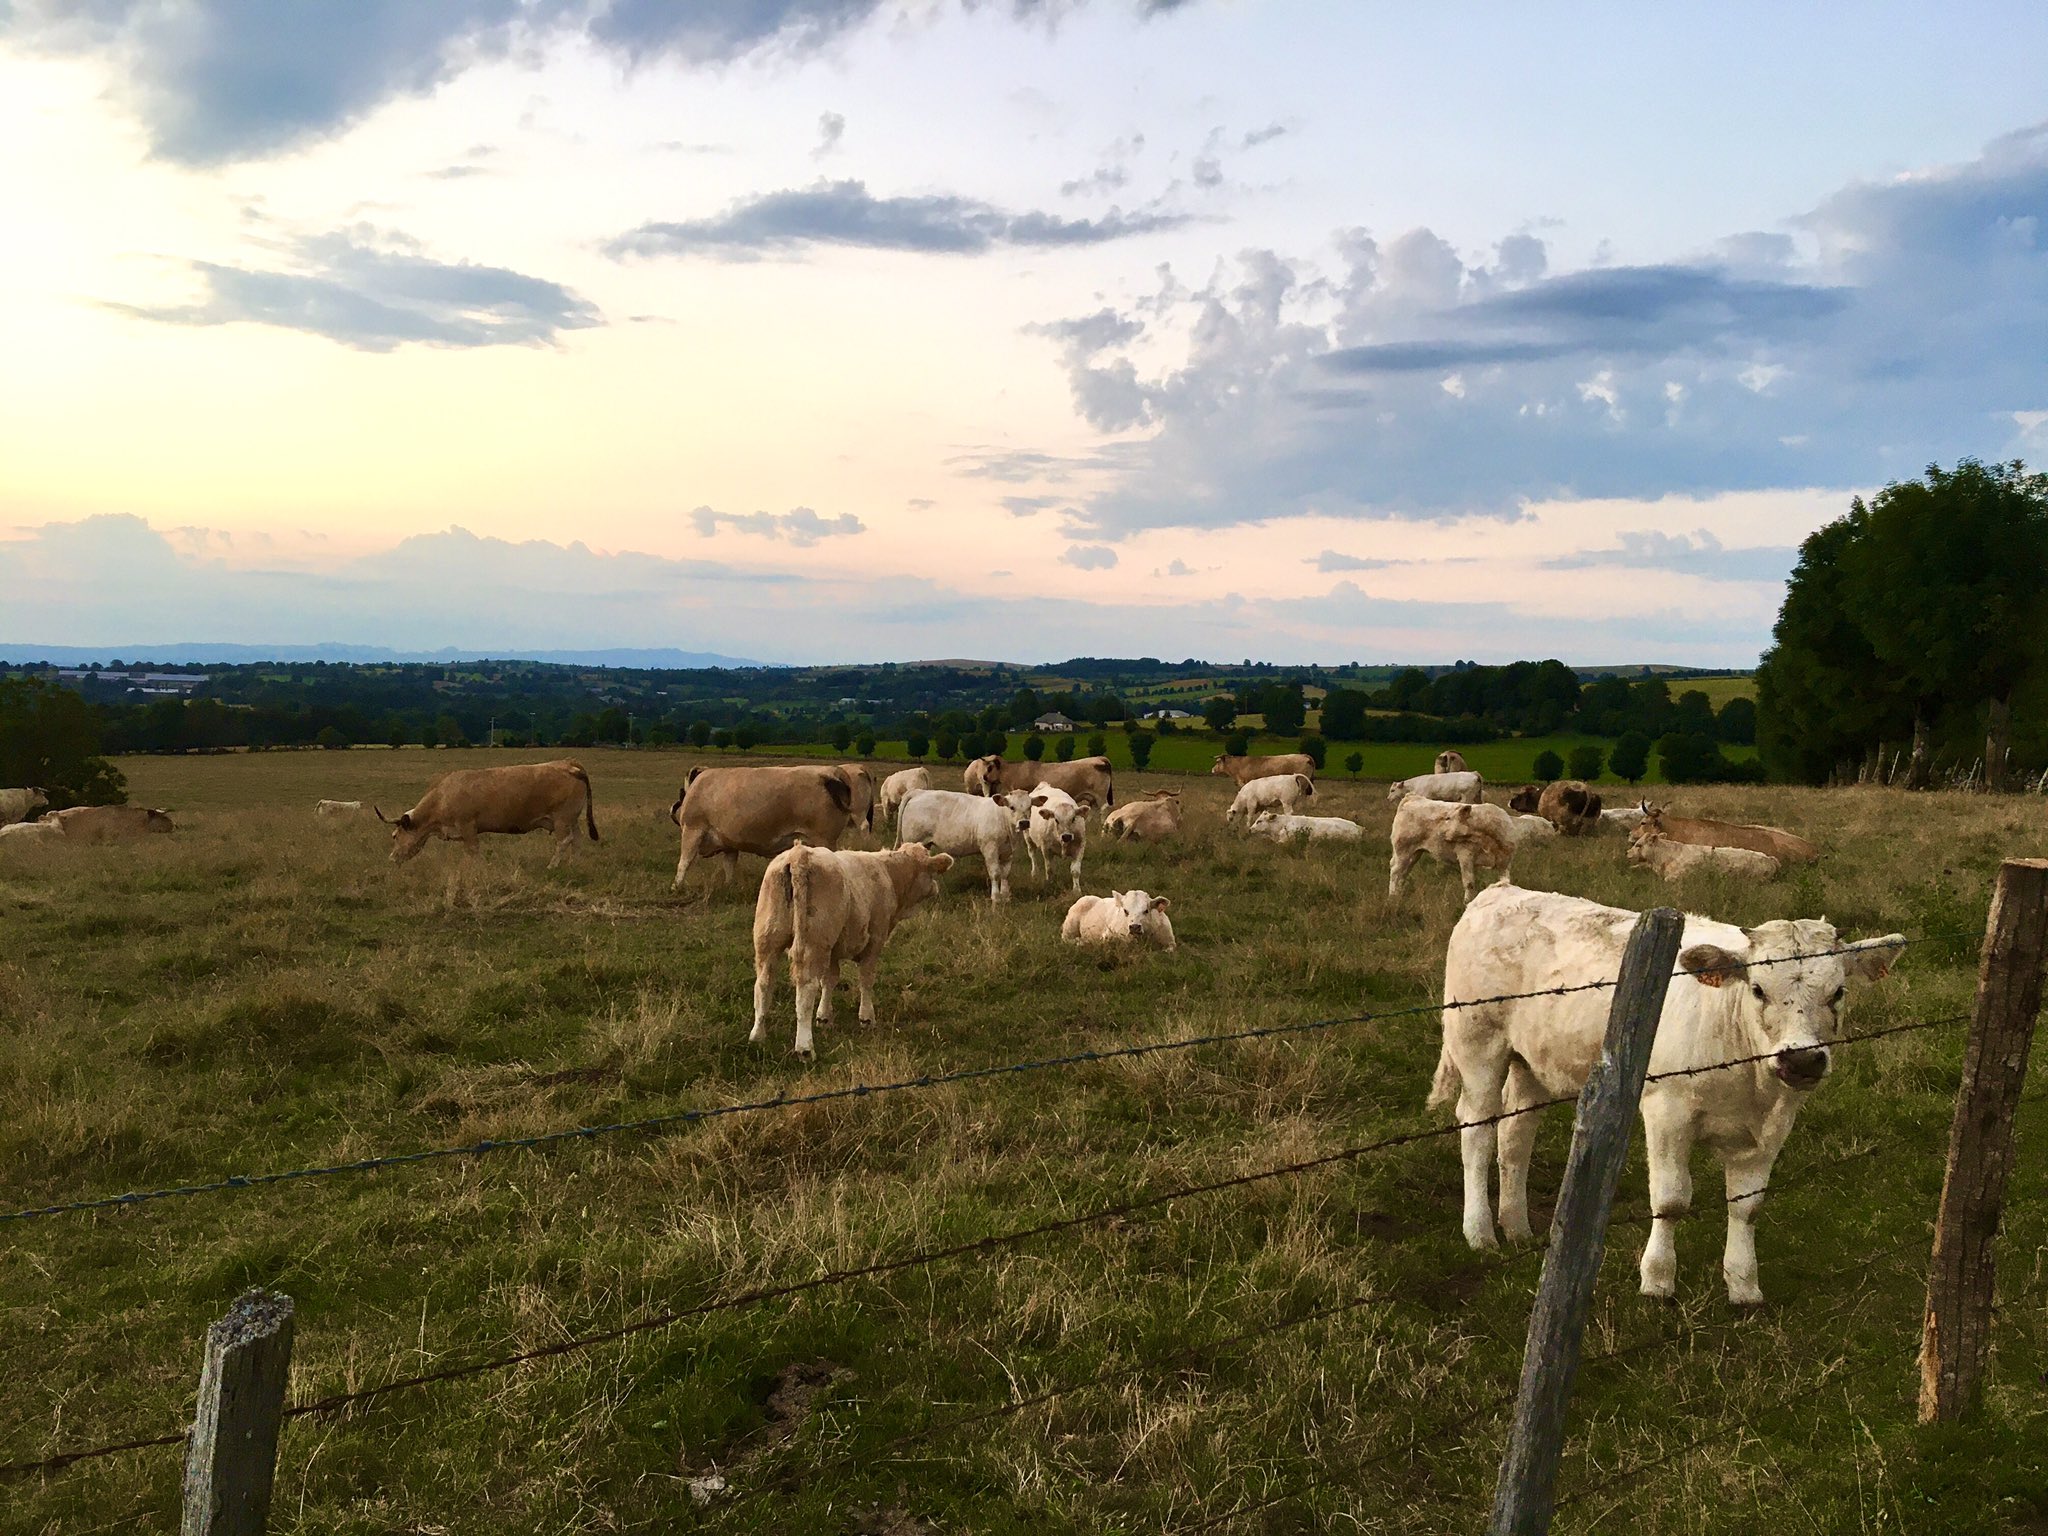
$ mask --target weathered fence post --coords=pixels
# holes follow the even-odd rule
[[[1602,1257],[1614,1189],[1626,1155],[1655,1035],[1683,932],[1683,914],[1667,907],[1642,914],[1625,949],[1601,1055],[1579,1098],[1569,1159],[1551,1228],[1550,1243],[1529,1324],[1519,1398],[1499,1476],[1488,1536],[1538,1536],[1548,1530],[1553,1508],[1555,1475],[1564,1439],[1565,1411],[1578,1365],[1584,1327]]]
[[[1956,1104],[1930,1266],[1921,1353],[1920,1421],[1957,1420],[1972,1412],[1980,1400],[1988,1353],[1995,1274],[1993,1250],[2014,1150],[2014,1115],[2024,1082],[2035,1023],[2041,1005],[2044,953],[2048,953],[2048,860],[2004,861],[1997,877],[1981,959],[1977,996]]]
[[[254,1289],[244,1294],[208,1331],[196,1414],[187,1450],[181,1536],[263,1536],[271,1502],[276,1452],[292,1345],[294,1304],[289,1297]]]

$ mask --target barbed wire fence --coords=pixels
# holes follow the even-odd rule
[[[250,1191],[330,1177],[551,1147],[625,1134],[658,1134],[730,1116],[774,1113],[826,1102],[875,1097],[1117,1062],[1217,1045],[1306,1035],[1460,1009],[1617,989],[1620,977],[1481,998],[1431,1002],[1338,1017],[1197,1035],[658,1114],[633,1119],[252,1174],[238,1174],[0,1212],[0,1225],[123,1209],[211,1194]],[[1234,1175],[1130,1196],[1080,1213],[659,1311],[629,1323],[538,1346],[285,1405],[281,1392],[268,1408],[271,1445],[282,1420],[344,1413],[384,1398],[568,1356],[712,1316],[1027,1244],[1160,1211],[1176,1203],[1304,1175],[1575,1102],[1578,1096],[1555,1096],[1475,1119],[1423,1127]],[[926,1423],[846,1462],[889,1455],[1079,1393],[1178,1369],[1284,1334],[1402,1299],[1399,1291],[1369,1290],[1176,1349],[1161,1357],[1118,1364],[1029,1393],[1011,1392],[1003,1401]],[[192,1430],[179,1429],[0,1464],[0,1480],[48,1476],[80,1463],[178,1444],[198,1454]],[[1384,1460],[1448,1436],[1516,1400],[1511,1392],[1490,1399],[1371,1457]],[[1590,1366],[1735,1328],[1733,1322],[1668,1331],[1584,1358]],[[1955,1025],[1973,1016],[1956,1013],[1840,1036],[1830,1044],[1854,1044]],[[1259,1502],[1203,1517],[1181,1531],[1216,1529],[1313,1491],[1294,1487]],[[1690,1078],[1768,1061],[1778,1053],[1771,1050],[1644,1076],[1645,1083]],[[1580,1503],[1655,1468],[1646,1463],[1570,1493],[1559,1505]],[[1752,967],[1855,954],[1874,946],[1855,944],[1750,962]],[[1868,1157],[1873,1147],[1775,1181],[1774,1190]],[[1546,1253],[1534,1245],[1500,1254],[1484,1267],[1490,1275]],[[1906,945],[1946,943],[1972,935],[1946,931],[1909,935]],[[1646,1213],[1613,1217],[1612,1226],[1646,1223],[1661,1218]],[[1891,1244],[1888,1254],[1925,1239],[1916,1231]],[[1762,1192],[1747,1190],[1727,1198],[1730,1205]],[[751,1499],[736,1496],[724,1508],[743,1509]],[[833,1468],[806,1466],[807,1479]],[[2038,1008],[2038,951],[2034,1004]]]

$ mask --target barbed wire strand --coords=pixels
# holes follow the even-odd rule
[[[1039,1238],[1156,1210],[1176,1202],[1300,1174],[1576,1102],[1577,1095],[1555,1097],[1483,1117],[1400,1133],[1317,1156],[1140,1197],[1027,1227],[792,1281],[753,1289],[678,1309],[668,1309],[633,1323],[497,1357],[336,1394],[285,1409],[285,1418],[339,1411],[390,1394],[479,1376],[540,1360],[556,1358],[703,1317],[970,1255],[1010,1247]],[[34,1461],[0,1464],[0,1479],[47,1471],[123,1450],[178,1443],[180,1434],[60,1454]],[[1970,1015],[1955,1015],[1838,1037],[1832,1044],[1846,1044],[1946,1026]],[[1771,1052],[1652,1075],[1661,1079],[1691,1076],[1774,1058]]]
[[[1618,981],[1605,979],[1468,1000],[1420,1003],[1392,1009],[1077,1052],[1002,1064],[746,1101],[625,1120],[342,1161],[252,1174],[226,1175],[210,1180],[0,1212],[0,1225],[58,1216],[136,1207],[155,1202],[440,1161],[527,1150],[630,1133],[645,1133],[746,1114],[787,1110],[845,1099],[856,1099],[1075,1066],[1098,1064],[1214,1045],[1292,1036],[1462,1009],[1612,989]],[[1747,969],[1891,947],[1865,942],[1745,962]],[[1967,934],[1960,930],[1907,936],[1904,945],[1940,942]],[[1691,974],[1681,969],[1673,977]]]

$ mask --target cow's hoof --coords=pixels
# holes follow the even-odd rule
[[[797,1048],[792,1052],[798,1059],[806,1063],[811,1063],[815,1061],[815,1050],[807,1048]]]
[[[1663,1278],[1653,1279],[1646,1277],[1641,1281],[1640,1294],[1653,1299],[1672,1299],[1675,1295],[1675,1278]]]
[[[1739,1283],[1731,1278],[1728,1283],[1728,1298],[1731,1305],[1742,1307],[1755,1307],[1763,1305],[1764,1297],[1759,1285],[1753,1281]]]
[[[1465,1234],[1468,1246],[1477,1251],[1487,1251],[1495,1248],[1499,1245],[1495,1234],[1490,1224],[1483,1228],[1467,1227]]]
[[[1511,1245],[1529,1242],[1533,1235],[1527,1219],[1515,1220],[1503,1217],[1501,1221],[1500,1228],[1502,1240]]]

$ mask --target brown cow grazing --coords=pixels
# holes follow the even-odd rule
[[[1182,828],[1182,809],[1178,790],[1154,791],[1139,801],[1129,802],[1106,813],[1103,819],[1104,829],[1117,838],[1144,841],[1159,841],[1178,836]]]
[[[901,918],[938,890],[938,876],[952,867],[953,858],[913,843],[883,852],[839,852],[800,844],[777,856],[769,863],[758,895],[753,930],[755,969],[753,1044],[765,1041],[775,959],[787,952],[796,994],[795,1054],[808,1059],[814,1055],[814,1023],[830,1024],[831,996],[844,962],[854,961],[859,973],[859,1021],[870,1026],[876,1021],[873,988],[881,952]]]
[[[1304,753],[1265,756],[1235,756],[1219,753],[1212,766],[1211,774],[1229,777],[1241,787],[1250,780],[1273,775],[1305,775],[1313,779],[1317,771],[1313,758]]]
[[[394,821],[373,806],[378,819],[392,826],[392,862],[404,862],[418,854],[430,838],[459,841],[474,855],[481,834],[523,835],[536,829],[551,832],[557,841],[548,866],[554,868],[586,829],[591,842],[598,841],[590,779],[581,765],[569,759],[544,763],[452,771],[434,778],[417,804]]]
[[[175,830],[173,821],[167,811],[136,806],[117,805],[75,807],[51,813],[41,818],[41,823],[60,826],[67,842],[101,843],[158,833],[167,834]]]
[[[1810,863],[1820,858],[1822,850],[1812,842],[1775,827],[1671,816],[1666,807],[1655,806],[1646,800],[1641,805],[1643,816],[1638,829],[1653,828],[1656,835],[1677,843],[1717,847],[1740,848],[1767,855],[1783,863]]]
[[[970,765],[969,791],[998,796],[1015,791],[1028,791],[1044,786],[1060,789],[1085,806],[1105,809],[1114,805],[1113,776],[1109,758],[1102,756],[1079,758],[1066,762],[1010,762],[991,754]],[[982,789],[974,789],[973,767],[980,767]]]
[[[1567,836],[1591,835],[1600,829],[1602,799],[1581,781],[1563,780],[1544,786],[1530,784],[1515,792],[1508,802],[1510,810],[1518,813],[1542,815]]]
[[[800,841],[827,849],[835,848],[847,830],[860,822],[854,776],[837,766],[702,766],[692,769],[669,815],[680,830],[680,853],[673,886],[680,890],[695,859],[717,855],[723,862],[722,884],[733,882],[740,853],[774,858]]]

